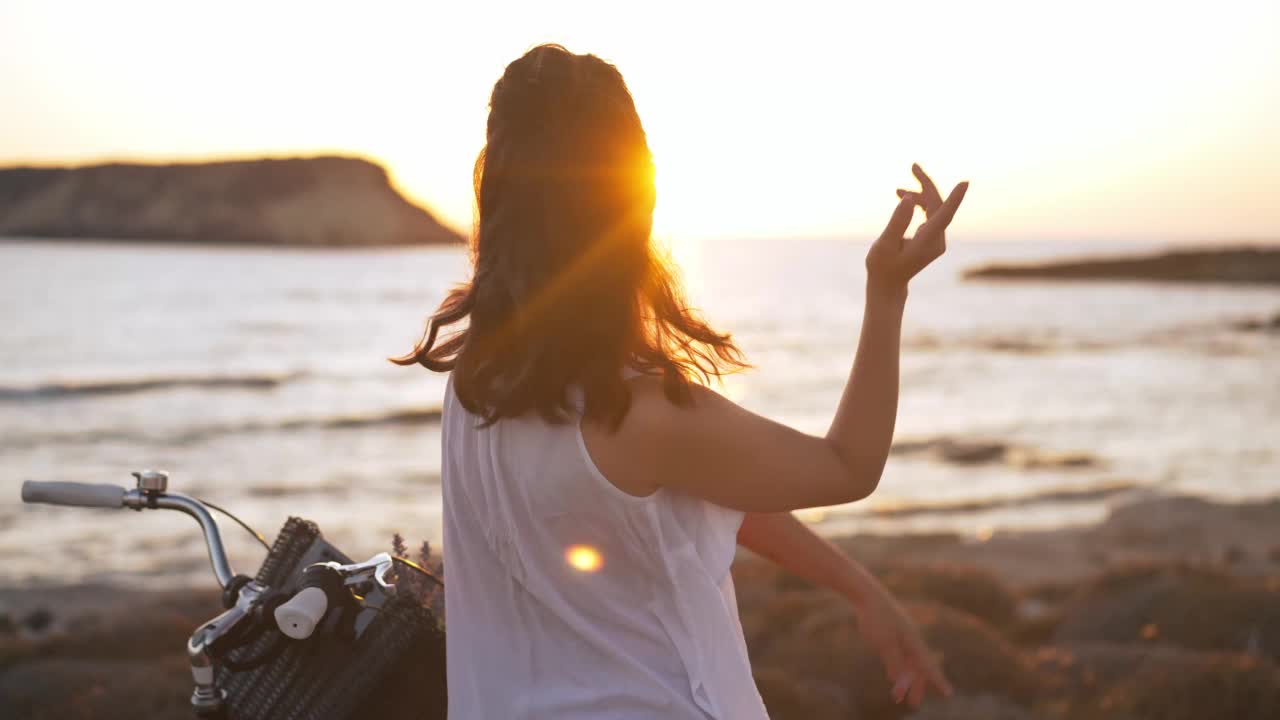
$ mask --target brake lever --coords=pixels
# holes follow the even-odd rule
[[[384,594],[390,596],[396,594],[396,585],[387,581],[387,576],[393,567],[393,558],[386,552],[381,552],[362,562],[344,565],[332,561],[312,564],[309,568],[321,567],[337,573],[342,578],[344,586],[349,588],[363,584],[372,580]]]

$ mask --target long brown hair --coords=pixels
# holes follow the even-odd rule
[[[574,54],[557,45],[539,45],[509,65],[492,90],[485,145],[473,170],[478,218],[472,242],[473,280],[454,288],[434,313],[413,352],[391,360],[400,365],[418,364],[437,372],[453,371],[453,386],[461,404],[487,424],[535,411],[550,422],[563,422],[572,410],[570,386],[583,387],[586,416],[618,427],[630,407],[630,395],[623,376],[624,367],[662,377],[665,396],[680,406],[690,402],[690,385],[746,366],[730,336],[716,332],[687,303],[667,261],[650,240],[655,196],[652,156],[633,100],[618,69],[595,56]],[[468,325],[442,338],[441,329],[464,320]]]

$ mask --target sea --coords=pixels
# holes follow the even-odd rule
[[[211,583],[202,537],[191,519],[179,514],[22,505],[18,494],[25,479],[132,484],[131,471],[155,467],[170,472],[170,489],[222,505],[270,539],[290,515],[314,520],[330,540],[354,558],[389,549],[396,532],[411,546],[441,543],[439,406],[446,379],[419,367],[394,367],[386,358],[409,351],[445,291],[469,275],[464,247],[328,250],[8,240],[0,242],[0,585],[25,586],[86,581],[161,586]],[[1280,333],[1242,325],[1280,314],[1280,288],[1153,283],[965,280],[963,270],[983,264],[1155,251],[1166,243],[953,240],[949,252],[912,283],[905,320],[896,446],[877,493],[860,503],[799,513],[822,533],[956,532],[980,543],[999,533],[1097,522],[1116,504],[1151,495],[1186,493],[1226,501],[1280,495]],[[824,433],[850,369],[863,308],[865,242],[846,239],[680,241],[671,247],[692,301],[717,328],[733,333],[754,368],[729,378],[719,390],[746,407],[810,433]],[[253,574],[265,554],[260,544],[225,519],[221,528],[237,570]]]

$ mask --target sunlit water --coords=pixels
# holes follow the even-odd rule
[[[18,485],[27,479],[130,483],[129,470],[158,466],[172,472],[171,488],[226,505],[270,537],[290,513],[314,520],[349,554],[363,556],[386,548],[394,530],[416,543],[441,539],[437,409],[444,378],[384,361],[410,348],[426,315],[467,268],[461,248],[368,251],[305,251],[68,243],[0,243],[0,556],[0,582],[142,577],[156,583],[207,580],[203,548],[190,520],[178,515],[21,506]],[[984,538],[993,529],[1051,525],[1097,520],[1109,505],[1145,492],[1189,492],[1221,498],[1263,497],[1280,491],[1280,334],[1233,330],[1234,321],[1280,313],[1280,292],[1273,288],[1122,283],[991,283],[960,280],[959,270],[986,261],[1148,249],[1138,244],[961,243],[913,286],[906,319],[898,439],[905,442],[938,439],[1008,443],[1012,450],[961,464],[930,447],[892,457],[879,491],[863,504],[804,514],[826,532],[952,529]],[[693,299],[717,326],[734,333],[756,369],[731,379],[723,391],[752,409],[816,433],[826,429],[854,353],[862,305],[864,245],[848,241],[778,241],[688,243],[676,248]],[[239,568],[252,572],[263,553],[233,525],[223,528]],[[974,505],[956,511],[890,514],[887,510],[953,503]],[[1082,467],[1062,460],[1082,453],[1096,460]]]

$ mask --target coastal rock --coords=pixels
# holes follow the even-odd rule
[[[1123,718],[1127,720],[1199,720],[1203,718],[1231,718],[1235,720],[1268,720],[1280,716],[1280,669],[1267,659],[1236,653],[1196,652],[1167,647],[1102,644],[1071,647],[1045,647],[1030,660],[1045,687],[1035,704],[1054,710],[1052,717],[1075,718]]]
[[[929,564],[931,565],[899,567],[890,571],[881,578],[886,587],[897,596],[906,599],[930,601],[970,614],[997,628],[1004,627],[1014,619],[1018,605],[1017,597],[994,573],[974,567],[952,564]]]
[[[1232,324],[1233,329],[1245,332],[1261,332],[1280,333],[1280,311],[1268,318],[1252,318],[1238,321]]]
[[[220,612],[215,590],[159,592],[131,591],[88,586],[61,588],[51,595],[57,603],[49,613],[46,631],[37,635],[0,638],[0,717],[41,719],[115,717],[168,719],[190,717],[191,670],[184,651],[187,639],[194,629]]]
[[[1068,602],[1054,638],[1059,645],[1097,642],[1136,643],[1152,646],[1169,645],[1195,650],[1232,651],[1280,660],[1280,582],[1238,577],[1221,570],[1181,565],[1146,565],[1109,571],[1084,587],[1076,598]]]
[[[1002,441],[959,437],[940,436],[929,438],[899,440],[892,445],[891,452],[896,455],[909,456],[924,456],[939,462],[962,466],[970,466],[1003,463],[1022,470],[1094,468],[1102,464],[1100,460],[1085,452],[1058,452],[1017,445]]]
[[[1018,651],[993,629],[969,614],[941,606],[926,604],[912,604],[909,608],[929,647],[941,654],[943,670],[958,693],[991,694],[1020,703],[1030,702],[1039,690],[1039,681]]]
[[[140,591],[116,590],[99,586],[81,586],[87,598],[96,589],[100,599],[96,606],[81,606],[72,601],[63,606],[39,610],[45,616],[40,630],[33,628],[8,642],[0,653],[0,669],[14,658],[31,655],[85,659],[144,660],[182,654],[188,637],[200,624],[222,612],[215,590],[195,591]],[[74,595],[80,588],[69,588],[66,593]]]
[[[881,660],[862,638],[850,604],[826,591],[784,592],[760,608],[744,608],[743,622],[753,663],[767,681],[760,689],[768,707],[793,709],[796,717],[803,717],[804,698],[822,698],[822,705],[853,710],[848,716],[860,718],[902,718],[910,709],[894,703]],[[1037,691],[1037,681],[1016,650],[992,629],[966,613],[929,603],[912,603],[907,606],[930,647],[941,655],[943,669],[959,693],[995,695],[1019,704],[1031,700]],[[793,716],[777,714],[779,720]]]
[[[833,593],[822,591],[785,591],[777,594],[760,604],[743,607],[742,622],[759,689],[772,719],[781,720],[809,718],[818,708],[832,717],[850,717],[860,676],[870,675],[888,696],[883,671],[875,671],[874,658],[857,635],[851,607]]]
[[[1028,710],[1004,698],[987,694],[978,695],[959,695],[945,700],[928,702],[917,711],[909,716],[907,720],[1034,720],[1036,716],[1032,715]]]
[[[840,686],[832,683],[797,677],[787,669],[775,667],[764,667],[754,670],[754,678],[771,720],[847,720],[852,712],[848,693]]]
[[[167,657],[147,661],[129,660],[88,660],[71,658],[41,659],[8,670],[0,675],[0,717],[30,720],[64,720],[68,718],[144,718],[150,720],[186,720],[192,717],[190,702],[191,680],[190,666],[180,650]]]
[[[753,655],[766,652],[777,642],[784,640],[798,625],[814,614],[831,615],[843,615],[847,613],[850,619],[852,611],[847,602],[829,591],[819,590],[797,591],[768,592],[762,599],[758,594],[755,599],[739,597],[740,617],[746,642]]]
[[[1280,284],[1280,247],[1235,247],[1179,250],[1140,256],[1087,258],[1078,260],[1066,260],[1032,264],[995,264],[969,269],[962,276],[968,279],[1126,280],[1174,282],[1205,282],[1259,284]]]
[[[1280,526],[1280,498],[1240,504],[1218,503],[1195,497],[1162,497],[1115,507],[1104,522],[1083,538],[1083,544],[1092,552],[1104,552],[1112,561],[1111,565],[1144,564],[1164,558],[1212,564],[1227,556],[1230,548],[1235,548],[1241,561],[1232,568],[1236,574],[1266,575],[1274,571],[1267,565],[1265,549],[1275,544],[1276,527]]]
[[[1003,442],[945,437],[938,437],[916,440],[901,440],[894,443],[891,450],[893,454],[906,455],[926,454],[942,462],[960,465],[975,465],[1003,461],[1011,445]]]
[[[1104,695],[1099,703],[1099,709],[1122,717],[1126,715],[1142,720],[1196,720],[1212,717],[1240,720],[1264,720],[1280,717],[1280,673],[1272,663],[1253,657],[1229,654],[1199,654],[1185,657],[1181,662],[1153,662],[1145,656],[1134,672]]]
[[[154,165],[121,163],[70,168],[24,167],[0,169],[0,237],[112,239],[277,245],[330,246],[412,245],[461,242],[461,236],[409,201],[393,187],[384,168],[364,159],[328,156],[320,157]]]

